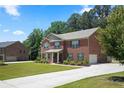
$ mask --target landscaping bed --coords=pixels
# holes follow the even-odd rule
[[[80,60],[75,61],[71,60],[64,60],[63,64],[70,65],[83,66],[90,66],[88,61],[87,60],[83,60],[79,61]]]

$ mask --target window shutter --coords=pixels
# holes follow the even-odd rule
[[[70,47],[72,48],[72,41],[68,42],[70,43]]]
[[[79,46],[77,47],[80,47],[80,39],[79,42]]]

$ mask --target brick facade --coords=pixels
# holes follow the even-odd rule
[[[2,53],[3,53],[4,57],[4,60],[7,61],[21,61],[28,60],[29,59],[28,55],[28,51],[24,46],[23,44],[19,42],[15,42],[15,43],[4,48],[1,49],[5,52],[3,52],[0,54],[2,55]]]
[[[100,45],[96,37],[97,33],[96,32],[94,33],[90,36],[88,38],[76,39],[79,40],[80,43],[78,48],[72,48],[71,45],[71,41],[73,40],[62,40],[61,43],[61,48],[63,49],[62,54],[61,56],[62,60],[66,60],[67,59],[68,53],[74,54],[73,55],[73,60],[78,60],[78,56],[77,58],[78,53],[83,53],[85,59],[89,60],[89,55],[92,54],[98,55],[97,56],[97,63],[99,63],[106,62],[107,60],[107,56],[106,56],[103,54],[102,54]],[[42,40],[41,49],[41,53],[45,53],[46,50],[54,49],[54,44],[55,42],[49,42],[49,40],[46,38],[43,42]],[[47,49],[44,49],[43,46],[46,41],[47,43],[48,41],[50,45],[51,46]],[[51,59],[49,59],[49,62],[51,62]]]

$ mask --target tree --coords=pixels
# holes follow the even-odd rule
[[[107,19],[106,19],[109,14],[111,13],[112,9],[110,5],[96,5],[94,8],[96,14],[98,19],[98,26],[102,28],[106,28],[105,27],[107,24]]]
[[[80,21],[81,15],[76,13],[74,13],[74,15],[73,13],[67,21],[68,27],[72,28],[73,30],[74,28],[74,32],[75,31],[82,29],[80,27]]]
[[[105,52],[110,56],[114,57],[117,61],[118,59],[120,63],[124,63],[124,6],[119,6],[115,7],[112,13],[108,16],[107,20],[107,24],[106,28],[102,29],[100,29],[99,34],[99,39],[102,46],[104,50],[104,52]]]
[[[39,49],[40,47],[40,43],[43,38],[43,31],[39,29],[34,29],[33,31],[24,42],[23,42],[25,46],[29,49],[29,55],[31,60],[35,60],[37,58]]]
[[[85,11],[82,15],[80,21],[80,28],[83,29],[87,29],[97,27],[98,26],[97,22],[98,24],[97,20],[98,22],[97,17],[95,14],[95,13],[94,9],[92,9],[88,12]]]
[[[50,27],[45,31],[45,36],[49,34],[50,33],[60,34],[70,32],[74,30],[69,27],[68,26],[66,23],[67,22],[59,21],[55,21],[53,22],[52,22]]]

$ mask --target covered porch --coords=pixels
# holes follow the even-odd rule
[[[49,50],[48,50],[41,54],[41,58],[45,58],[49,63],[61,63],[63,59],[62,54],[62,50],[64,49],[51,49]]]

